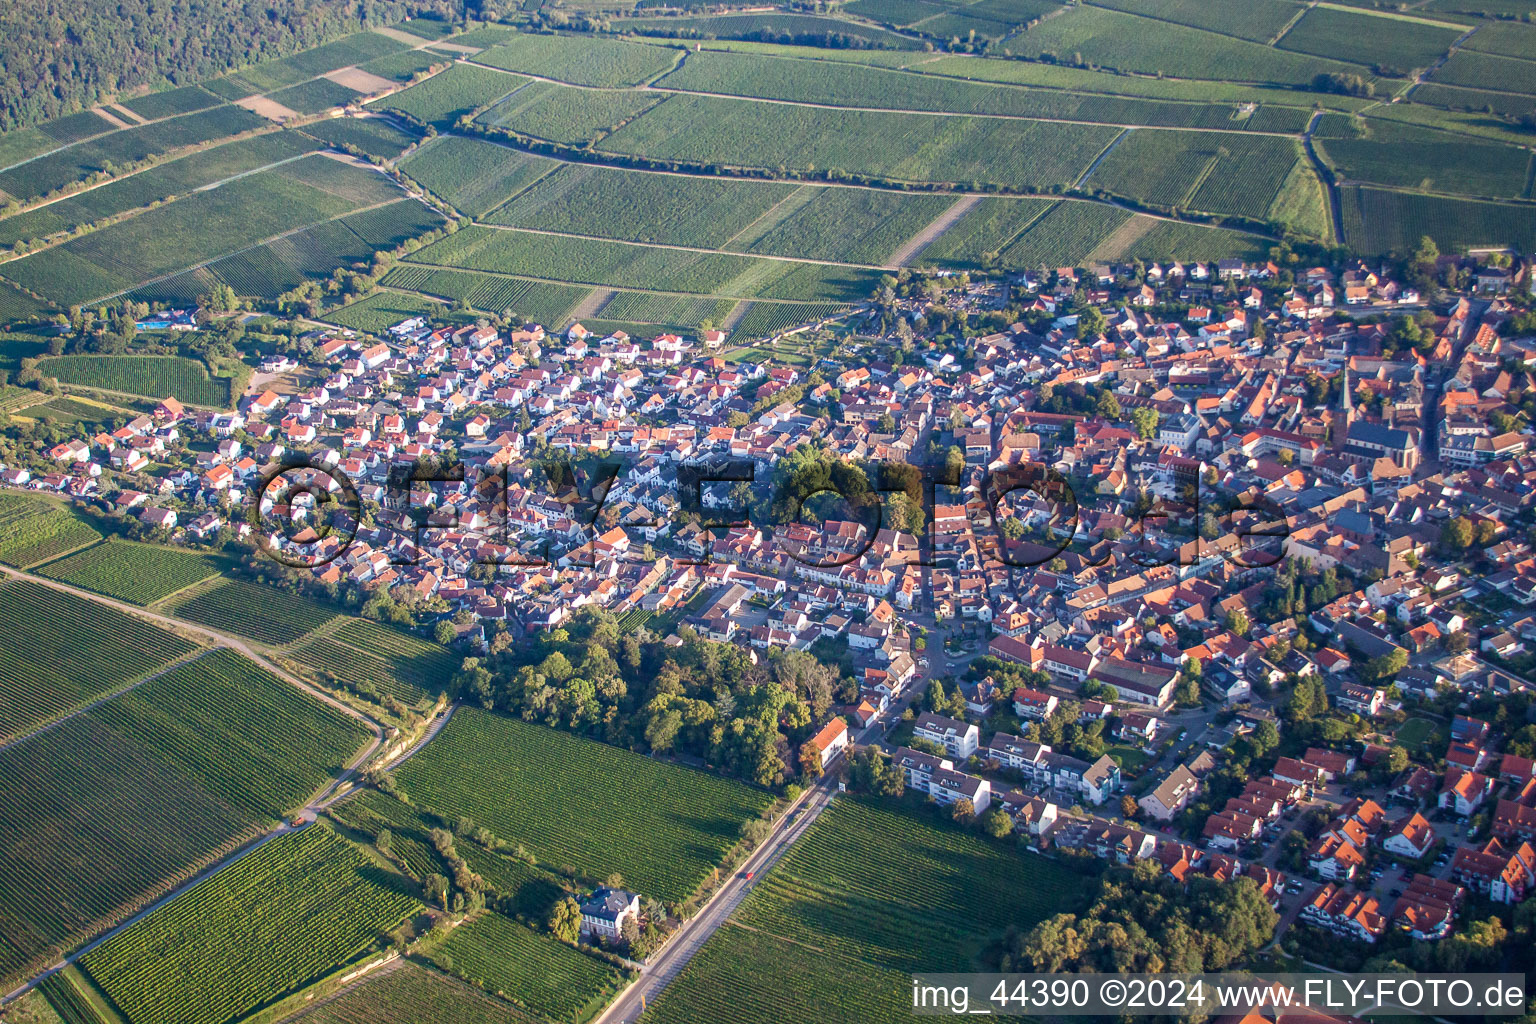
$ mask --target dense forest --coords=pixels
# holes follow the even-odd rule
[[[87,108],[126,90],[169,83],[182,85],[219,76],[239,67],[291,54],[363,28],[399,22],[420,8],[434,8],[437,4],[407,4],[391,0],[164,0],[117,0],[111,4],[87,0],[11,0],[0,7],[0,129],[8,130]]]

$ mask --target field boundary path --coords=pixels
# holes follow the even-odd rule
[[[966,195],[959,199],[936,218],[900,246],[888,259],[888,265],[895,267],[902,267],[918,256],[931,243],[980,202],[980,196]]]
[[[1347,244],[1344,235],[1342,196],[1338,181],[1332,169],[1320,157],[1314,144],[1313,134],[1323,115],[1324,111],[1314,111],[1302,136],[1304,151],[1326,193],[1328,211],[1334,240],[1340,244]]]

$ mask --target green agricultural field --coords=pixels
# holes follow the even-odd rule
[[[316,155],[205,190],[4,266],[4,276],[65,306],[100,299],[197,262],[212,259],[266,239],[358,209],[366,198],[401,194],[386,178],[374,172]]]
[[[134,297],[150,301],[149,296],[166,296],[160,301],[177,301],[169,296],[206,293],[210,285],[200,277],[210,273],[231,286],[238,295],[271,299],[305,281],[328,278],[337,267],[368,263],[377,251],[386,250],[443,225],[442,215],[414,199],[401,200],[319,224],[216,261],[204,269],[136,291]]]
[[[430,313],[442,303],[424,297],[390,292],[378,292],[352,304],[325,315],[325,321],[368,333],[381,334],[389,327],[404,320]]]
[[[194,112],[219,104],[221,100],[196,85],[150,93],[133,99],[120,100],[119,104],[147,120]]]
[[[1171,132],[1147,129],[1129,132],[1107,155],[1085,182],[1086,186],[1129,198],[1163,209],[1189,208],[1217,214],[1236,214],[1263,221],[1294,166],[1301,157],[1298,144],[1291,139],[1230,133]]]
[[[0,929],[9,939],[0,950],[0,979],[13,980],[16,974],[131,913],[255,834],[260,827],[308,798],[370,735],[361,725],[227,651],[219,649],[0,753],[0,853],[8,867],[6,898],[0,902]],[[76,628],[76,638],[92,630],[106,638],[102,608],[92,605],[91,625]]]
[[[1121,261],[1141,260],[1161,262],[1171,260],[1209,262],[1229,257],[1253,260],[1264,256],[1272,243],[1269,239],[1232,230],[1157,219],[1138,214],[1102,240],[1089,255],[1092,260]]]
[[[1100,243],[1121,228],[1132,216],[1128,211],[1099,203],[1062,201],[1033,223],[1001,252],[1000,262],[1003,267],[1023,269],[1037,268],[1043,264],[1049,266],[1079,266]]]
[[[409,962],[402,962],[374,973],[360,986],[353,988],[294,1019],[292,1024],[528,1024],[527,1018],[519,1012],[439,973]]]
[[[55,377],[63,384],[117,391],[160,399],[171,397],[196,405],[225,408],[231,404],[230,383],[227,378],[210,378],[203,363],[180,357],[74,355],[49,358],[40,362],[39,368],[45,375]]]
[[[0,494],[0,562],[25,567],[42,562],[100,539],[100,534],[65,506],[39,498],[14,494]]]
[[[733,330],[733,337],[738,341],[771,337],[798,326],[819,321],[842,311],[846,306],[824,303],[781,303],[755,302],[750,304],[746,312]]]
[[[1304,6],[1291,0],[1260,0],[1239,4],[1218,4],[1204,3],[1199,0],[1096,0],[1096,5],[1262,43],[1272,39],[1304,12]]]
[[[719,326],[736,304],[736,300],[671,296],[640,292],[617,292],[598,312],[603,318],[636,323],[649,323],[661,325],[681,324],[696,327],[706,321]]]
[[[1404,75],[1414,70],[1430,67],[1447,53],[1450,45],[1464,30],[1399,17],[1388,17],[1314,6],[1277,43],[1280,48],[1376,67],[1389,74]]]
[[[1123,71],[1229,81],[1235,78],[1261,84],[1308,86],[1319,73],[1362,73],[1360,66],[1275,49],[1225,35],[1098,7],[1076,6],[1008,40],[1003,47],[1008,54],[1027,57],[1052,56],[1068,62],[1078,55],[1092,64]]]
[[[571,865],[588,877],[602,878],[619,871],[629,885],[651,898],[680,901],[690,896],[739,837],[742,826],[770,804],[769,794],[733,781],[637,755],[627,751],[469,707],[461,708],[436,740],[397,771],[399,784],[415,803],[447,816],[466,814],[490,828],[500,839],[525,845],[543,863],[553,866]],[[644,807],[645,826],[637,827],[632,816]]]
[[[156,545],[112,540],[49,564],[39,571],[42,575],[138,605],[147,605],[218,574],[223,569],[219,561],[207,555]]]
[[[917,265],[950,268],[970,268],[994,263],[1009,243],[1056,204],[1056,200],[1038,199],[982,198],[940,235],[917,253],[914,261]]]
[[[687,177],[573,164],[566,165],[487,217],[490,222],[517,227],[631,241],[717,249],[796,191],[793,185],[701,177]]]
[[[1414,194],[1350,185],[1342,189],[1344,241],[1363,253],[1411,253],[1424,235],[1430,235],[1445,252],[1462,247],[1509,246],[1525,250],[1536,246],[1536,203],[1493,203]]]
[[[935,817],[915,801],[903,808],[840,797],[754,888],[729,925],[716,934],[642,1019],[648,1024],[714,1024],[763,1020],[827,1024],[906,1019],[910,1011],[910,975],[916,971],[976,971],[982,951],[1011,928],[1025,929],[1063,909],[1084,883],[1052,860],[1024,855],[1013,845],[994,844]],[[891,864],[901,864],[903,885],[890,885]]]
[[[0,189],[20,200],[32,199],[112,166],[118,168],[177,150],[265,127],[270,122],[239,107],[221,106],[188,115],[127,129],[117,130],[82,143],[59,149],[0,173]],[[101,120],[91,113],[92,120]]]
[[[1462,50],[1458,50],[1441,68],[1432,73],[1429,80],[1434,83],[1536,95],[1536,61],[1514,59]],[[4,187],[4,176],[0,174],[0,187]]]
[[[431,954],[437,963],[470,982],[549,1021],[584,1022],[600,1009],[626,980],[625,971],[496,913],[488,913],[454,931],[445,943]]]
[[[544,279],[571,281],[624,288],[722,296],[854,300],[868,295],[869,282],[816,265],[721,253],[694,252],[598,240],[577,239],[471,226],[413,254],[411,261],[494,272],[514,272]]]
[[[1109,127],[966,116],[952,117],[915,113],[883,113],[760,103],[730,98],[683,95],[670,98],[601,143],[599,149],[659,159],[745,167],[831,168],[903,181],[997,184],[1022,189],[1070,185],[1118,133]],[[1029,153],[1028,161],[1013,158],[1018,153]]]
[[[844,20],[792,13],[776,12],[689,18],[634,19],[625,21],[625,27],[642,34],[677,35],[683,38],[751,39],[807,45],[821,45],[834,35],[866,40],[866,45],[889,50],[915,50],[921,48],[921,42],[898,34]]]
[[[434,67],[441,67],[450,63],[451,58],[435,52],[419,50],[412,50],[379,57],[360,65],[362,69],[372,74],[401,83],[409,82],[418,75],[428,71]]]
[[[787,101],[867,108],[1055,118],[1121,124],[1137,124],[1219,128],[1244,128],[1231,102],[1195,103],[1134,99],[1048,89],[976,84],[951,77],[820,60],[789,59],[769,56],[707,51],[690,55],[680,69],[661,78],[657,87],[738,96],[757,96]],[[1296,107],[1295,132],[1305,128],[1305,112]]]
[[[382,282],[387,286],[422,292],[427,295],[452,300],[461,298],[474,309],[498,314],[510,309],[518,317],[555,328],[591,290],[588,286],[559,284],[459,270],[443,270],[412,264],[403,264],[392,269]]]
[[[1413,103],[1426,104],[1458,111],[1469,111],[1481,114],[1490,111],[1503,117],[1518,118],[1528,112],[1536,102],[1531,95],[1498,92],[1442,85],[1429,81],[1414,88],[1410,97]]]
[[[364,789],[353,794],[344,801],[328,809],[328,816],[344,828],[367,837],[381,853],[412,878],[422,881],[432,874],[451,874],[451,870],[431,844],[432,829],[448,827],[451,823],[440,820],[437,816],[408,806],[393,797],[375,790]],[[460,854],[468,854],[474,848],[467,843]],[[550,905],[545,905],[540,912],[547,913]]]
[[[481,216],[561,166],[558,162],[475,139],[452,136],[440,136],[401,163],[401,170],[423,186],[462,212],[472,216]]]
[[[947,195],[913,195],[864,189],[828,187],[820,190],[786,219],[780,221],[745,248],[757,254],[791,256],[879,266],[886,265],[901,245],[951,208],[957,200]]]
[[[1473,141],[1446,133],[1410,127],[1373,118],[1363,118],[1367,134],[1360,138],[1328,138],[1315,141],[1322,155],[1342,180],[1463,194],[1515,198],[1524,195],[1532,158],[1528,150]]]
[[[361,619],[348,619],[332,634],[311,640],[293,653],[293,660],[322,678],[332,678],[350,688],[390,696],[410,706],[415,706],[446,690],[461,660],[445,648]]]
[[[0,281],[0,324],[6,324],[29,318],[48,310],[48,306],[40,302],[6,282]]]
[[[529,81],[525,78],[478,66],[456,64],[446,70],[408,88],[371,104],[373,109],[394,110],[442,130],[452,126],[460,117],[478,110]]]
[[[198,152],[0,221],[0,244],[10,244],[23,239],[37,239],[92,223],[178,195],[184,195],[234,175],[244,173],[315,150],[320,144],[294,132],[271,132]]]
[[[308,599],[262,585],[227,578],[172,603],[170,613],[193,622],[276,646],[291,644],[330,622],[338,614],[331,609]]]
[[[477,54],[474,61],[506,70],[553,78],[576,85],[602,87],[636,86],[671,69],[683,52],[678,49],[617,41],[612,39],[523,33],[512,37],[503,44]]]
[[[541,81],[531,81],[477,117],[478,123],[553,142],[575,144],[605,136],[660,102],[659,95],[636,91],[593,91]]]
[[[380,935],[420,906],[358,849],[322,825],[298,833],[279,837],[133,926],[82,959],[83,969],[131,1020],[187,1024],[223,1024],[302,986],[374,945]]]
[[[338,774],[371,735],[362,724],[260,668],[228,648],[219,648],[93,710],[92,717],[124,736],[131,737],[211,793],[256,819],[276,819],[311,796],[320,784]]]
[[[192,653],[193,644],[123,612],[28,581],[11,580],[0,587],[0,697],[0,740],[12,739]]]
[[[1526,23],[1507,21],[1480,24],[1476,32],[1462,44],[1465,48],[1474,50],[1530,60],[1536,53],[1536,26]]]
[[[270,94],[270,99],[301,114],[315,114],[331,108],[344,106],[358,98],[360,92],[325,78],[317,78]]]

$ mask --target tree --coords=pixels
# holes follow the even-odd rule
[[[567,897],[555,903],[550,912],[547,924],[551,933],[560,940],[574,944],[579,940],[582,917],[579,905],[573,897]]]
[[[1124,794],[1121,799],[1121,803],[1120,807],[1122,816],[1127,819],[1134,819],[1137,815],[1139,811],[1139,806],[1134,797],[1129,794]]]
[[[1239,636],[1244,636],[1249,633],[1251,625],[1247,615],[1241,608],[1235,608],[1227,615],[1226,627],[1229,631]]]
[[[983,816],[982,824],[985,832],[994,838],[1003,838],[1013,831],[1014,825],[1013,818],[999,807],[994,807]]]
[[[1471,520],[1465,517],[1455,517],[1447,522],[1442,528],[1440,539],[1441,546],[1447,551],[1453,554],[1459,554],[1465,551],[1473,542],[1475,535],[1474,528]]]
[[[448,906],[449,883],[447,878],[440,874],[433,873],[427,876],[423,883],[423,888],[426,899],[441,906],[446,910]]]
[[[440,620],[434,628],[434,638],[438,644],[446,646],[454,641],[458,634],[452,622],[445,620]]]
[[[975,820],[976,814],[974,803],[968,798],[962,797],[953,804],[951,814],[953,820],[962,824],[969,824]]]
[[[821,777],[824,769],[820,750],[813,741],[808,740],[799,748],[799,759],[802,775],[808,779],[816,779]]]
[[[1130,419],[1142,439],[1150,440],[1156,435],[1160,418],[1158,411],[1147,407],[1139,407],[1132,410]]]
[[[1105,333],[1108,325],[1107,321],[1102,312],[1096,307],[1090,305],[1083,308],[1079,315],[1076,334],[1078,339],[1095,340]]]
[[[1100,392],[1095,404],[1095,413],[1102,418],[1113,420],[1120,419],[1122,412],[1121,407],[1115,395],[1110,390],[1106,389]]]

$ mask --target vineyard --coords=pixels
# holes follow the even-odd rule
[[[1131,214],[1122,209],[1097,203],[1061,201],[1030,225],[1027,230],[1004,249],[1001,255],[1002,265],[1013,268],[1035,268],[1043,264],[1051,266],[1077,266],[1104,239],[1108,237],[1130,219]]]
[[[0,244],[12,244],[17,240],[39,238],[133,210],[175,195],[184,195],[208,184],[316,149],[319,144],[294,132],[272,132],[198,152],[0,221]]]
[[[529,81],[525,78],[478,66],[455,64],[447,69],[400,92],[376,101],[370,105],[374,109],[397,110],[424,124],[429,124],[441,130],[448,128],[462,116],[473,112]]]
[[[737,919],[743,924],[818,948],[904,970],[967,970],[989,940],[1013,925],[1025,929],[1059,911],[1077,879],[1056,862],[1038,857],[1022,863],[1015,848],[996,846],[953,825],[927,818],[919,807],[907,810],[853,800],[838,800],[753,892]],[[894,891],[889,882],[888,864],[901,862],[906,882]]]
[[[555,161],[525,154],[483,141],[455,136],[440,136],[402,162],[401,169],[420,184],[465,214],[481,216],[560,166]]]
[[[219,648],[94,709],[90,715],[165,761],[201,788],[255,818],[276,819],[311,796],[320,784],[339,773],[370,735],[361,723],[265,671],[227,648]]]
[[[212,628],[245,636],[262,643],[279,646],[293,643],[336,618],[336,612],[305,598],[262,585],[235,580],[223,580],[173,604],[171,614]]]
[[[39,571],[42,575],[138,605],[147,605],[193,585],[219,573],[220,566],[208,556],[161,546],[113,540],[51,563]]]
[[[872,1021],[891,1022],[911,1020],[911,976],[871,962],[854,960],[804,947],[773,936],[729,923],[717,931],[639,1020],[640,1024],[756,1024],[767,1019],[779,1024],[865,1024]]]
[[[164,1024],[223,1024],[300,987],[365,950],[419,905],[354,846],[321,825],[279,837],[113,938],[80,961],[84,970],[132,1021],[155,1021]]]
[[[451,676],[458,669],[458,661],[449,651],[364,620],[346,620],[333,637],[317,637],[294,651],[293,658],[308,670],[323,678],[328,676],[356,691],[390,696],[409,706],[416,706],[447,688]]]
[[[754,887],[731,924],[716,933],[642,1019],[646,1024],[729,1024],[770,1019],[805,1024],[858,1024],[866,1020],[905,1020],[910,1011],[910,976],[914,971],[975,971],[981,951],[1012,926],[1024,929],[1060,910],[1082,883],[1052,860],[1029,858],[937,819],[918,805],[900,809],[847,798],[836,800],[786,856]],[[891,884],[892,864],[901,865],[902,884]]]
[[[1330,138],[1317,141],[1322,154],[1343,179],[1462,194],[1516,198],[1524,194],[1532,158],[1530,152],[1515,147],[1476,142],[1447,133],[1408,127],[1372,118],[1364,118],[1368,138]]]
[[[599,311],[604,318],[640,323],[696,325],[708,320],[718,326],[736,305],[737,300],[672,296],[641,292],[617,292]]]
[[[0,740],[15,737],[191,653],[194,645],[128,614],[29,581],[15,580],[0,586]]]
[[[187,86],[148,94],[134,99],[120,101],[121,105],[146,119],[154,119],[192,112],[219,104],[221,100],[197,86]]]
[[[740,783],[658,761],[561,732],[466,707],[459,710],[437,739],[398,770],[400,785],[417,803],[449,817],[465,813],[490,828],[500,839],[525,845],[543,863],[554,866],[571,865],[589,877],[602,878],[616,871],[636,890],[660,900],[683,900],[693,893],[739,836],[742,825],[768,807],[769,795]],[[644,815],[644,827],[637,826],[636,815]]]
[[[328,809],[329,816],[341,826],[364,834],[375,842],[386,829],[391,837],[380,849],[410,876],[420,881],[435,873],[446,875],[452,873],[431,845],[430,830],[446,825],[435,816],[410,807],[390,796],[374,790],[363,790],[350,796],[347,800]]]
[[[625,288],[707,295],[798,299],[853,300],[866,297],[870,284],[867,272],[726,253],[694,252],[593,239],[577,239],[471,226],[418,251],[410,259],[421,263]]]
[[[589,292],[590,288],[526,280],[467,271],[434,269],[417,265],[402,264],[391,269],[382,282],[388,286],[418,291],[447,299],[462,299],[475,309],[498,313],[511,308],[519,317],[556,328],[563,322],[567,313]]]
[[[1341,188],[1344,240],[1358,252],[1410,254],[1426,234],[1448,251],[1463,247],[1509,246],[1524,250],[1536,247],[1536,205],[1525,203],[1494,203],[1397,192],[1358,186]]]
[[[41,362],[39,368],[46,375],[56,377],[62,383],[128,393],[159,399],[170,396],[195,405],[224,408],[230,404],[230,381],[226,378],[210,378],[203,363],[180,357],[85,355],[51,357]]]
[[[578,143],[603,136],[660,102],[657,95],[636,91],[600,92],[569,87],[550,82],[532,81],[496,104],[475,119],[480,123],[555,142]]]
[[[1199,0],[1100,0],[1102,6],[1259,42],[1265,42],[1277,35],[1302,11],[1300,5],[1289,0],[1254,0],[1237,9],[1204,3]]]
[[[532,229],[648,243],[718,248],[796,191],[793,185],[628,171],[589,165],[566,165],[488,217],[491,223]]]
[[[1462,33],[1462,29],[1399,17],[1389,17],[1318,7],[1309,10],[1276,44],[1280,48],[1386,69],[1400,75],[1429,67],[1446,54],[1451,44]]]
[[[1242,81],[1295,86],[1307,86],[1320,73],[1363,73],[1359,66],[1272,48],[1230,36],[1094,6],[1081,6],[1049,19],[1008,40],[1002,48],[1006,54],[1028,57],[1051,55],[1066,59],[1080,58],[1095,66],[1154,75],[1177,68],[1181,77],[1225,81],[1239,75]]]
[[[325,319],[329,322],[361,331],[376,334],[382,333],[389,327],[403,320],[427,314],[441,304],[423,297],[389,292],[378,292],[357,302],[326,315]]]
[[[1062,90],[980,84],[927,73],[921,64],[912,72],[825,61],[810,61],[758,55],[707,51],[690,55],[680,69],[661,78],[658,87],[708,93],[850,107],[1030,117],[1138,125],[1216,128],[1244,128],[1231,103],[1200,103],[1106,96]],[[1292,107],[1289,121],[1297,132],[1305,127],[1306,111]]]
[[[735,327],[733,334],[738,342],[775,336],[789,329],[818,321],[842,311],[846,306],[824,303],[781,303],[755,302],[750,304],[745,314]]]
[[[261,127],[268,123],[258,116],[238,107],[223,106],[155,123],[111,132],[81,143],[53,151],[0,173],[0,188],[19,200],[31,200],[104,169],[109,164],[119,166],[152,158],[186,147],[236,135]],[[81,114],[94,121],[101,123],[95,114]]]
[[[302,114],[315,114],[330,108],[344,106],[360,95],[357,91],[322,77],[269,94],[271,100]]]
[[[529,1017],[503,1003],[491,999],[439,973],[407,961],[378,971],[361,986],[352,989],[295,1019],[292,1024],[473,1024],[538,1024]]]
[[[1536,62],[1458,50],[1442,67],[1432,73],[1429,80],[1436,83],[1536,95]]]
[[[1227,133],[1199,133],[1139,130],[1130,132],[1101,162],[1086,182],[1087,187],[1103,190],[1166,209],[1191,208],[1219,214],[1235,214],[1263,220],[1300,155],[1296,143],[1288,139]]]
[[[258,832],[255,821],[162,762],[158,754],[107,727],[88,713],[0,753],[0,855],[7,869],[0,886],[0,980],[8,984],[83,939],[133,912]]]
[[[36,498],[14,494],[0,494],[0,561],[23,567],[42,562],[100,539],[100,534],[81,519],[69,508]]]
[[[446,942],[431,954],[439,966],[490,992],[550,1021],[578,1024],[588,1019],[623,983],[626,975],[614,966],[493,912],[454,930]]]
[[[952,268],[969,268],[998,257],[1008,244],[1055,205],[1055,200],[983,198],[941,234],[918,253],[915,259],[919,265]]]
[[[382,175],[316,155],[277,168],[261,171],[188,196],[5,265],[6,277],[62,304],[85,302],[131,288],[146,280],[351,211],[363,204],[353,197],[400,194]]]
[[[402,131],[383,118],[372,117],[368,118],[346,117],[327,120],[303,127],[304,133],[330,145],[345,145],[354,147],[370,155],[383,159],[391,159],[418,140],[415,136]]]
[[[1118,133],[1111,127],[983,117],[865,111],[770,104],[723,97],[674,95],[602,142],[598,149],[655,158],[744,167],[832,168],[902,181],[1000,185],[1028,189],[1070,185]],[[1027,161],[1013,158],[1021,151],[1031,154]]]
[[[953,206],[955,197],[936,195],[908,195],[871,189],[823,188],[796,211],[750,244],[748,250],[755,253],[884,266],[903,243]]]
[[[672,67],[681,54],[676,49],[597,38],[580,38],[552,35],[518,34],[502,44],[477,55],[475,61],[507,70],[558,78],[576,85],[610,87],[638,85]]]

